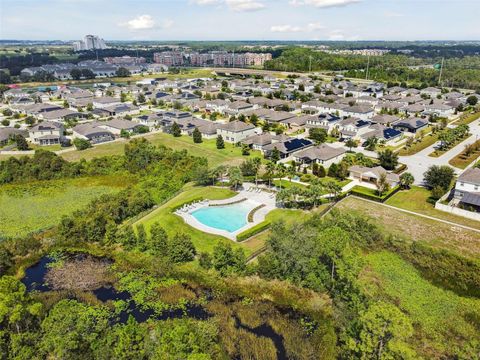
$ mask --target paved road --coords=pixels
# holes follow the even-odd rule
[[[470,127],[471,136],[456,146],[437,158],[427,156],[435,150],[436,143],[421,151],[416,154],[409,156],[403,156],[399,157],[399,161],[407,165],[408,166],[408,170],[415,178],[415,184],[419,185],[423,185],[423,174],[431,165],[449,165],[448,161],[462,152],[467,144],[471,144],[480,138],[480,120],[476,120],[469,125]],[[462,169],[456,169],[457,174],[461,173]]]

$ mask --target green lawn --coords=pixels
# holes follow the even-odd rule
[[[450,291],[445,290],[432,284],[423,278],[415,268],[399,256],[387,251],[369,254],[365,257],[366,265],[360,280],[365,293],[374,301],[382,300],[395,303],[400,309],[407,313],[415,328],[415,333],[411,339],[417,349],[421,349],[426,358],[436,358],[439,352],[448,353],[456,346],[461,348],[464,343],[464,339],[471,339],[478,338],[478,330],[470,319],[480,319],[480,300],[462,297]],[[429,339],[427,347],[425,342],[425,338]]]
[[[225,143],[225,149],[216,149],[216,142],[214,139],[210,140],[204,140],[203,143],[195,144],[190,136],[182,136],[177,138],[165,133],[156,133],[154,134],[148,134],[144,136],[147,140],[156,145],[163,145],[171,148],[175,150],[187,150],[193,155],[207,157],[210,166],[217,166],[221,164],[238,164],[248,157],[241,155],[241,148],[235,146],[231,144]],[[113,155],[119,155],[123,153],[126,141],[118,141],[114,142],[101,144],[89,149],[82,151],[73,151],[62,154],[62,157],[69,161],[77,161],[84,157],[87,160],[97,157]],[[255,156],[261,157],[260,152],[252,151],[250,157]]]
[[[13,237],[21,237],[33,232],[39,231],[55,225],[59,222],[62,216],[70,214],[74,211],[83,208],[93,199],[103,194],[119,191],[129,182],[123,177],[109,176],[111,177],[90,177],[78,179],[43,181],[34,182],[27,184],[3,185],[0,190],[0,236]]]
[[[423,150],[432,145],[438,141],[439,132],[436,132],[438,133],[426,135],[420,142],[415,143],[409,147],[405,147],[401,149],[400,148],[399,155],[402,156],[406,156],[413,155]]]
[[[472,227],[480,230],[480,222],[478,221],[468,219],[445,212],[435,209],[433,203],[429,201],[430,195],[430,191],[427,189],[422,187],[412,186],[410,190],[403,190],[398,192],[388,199],[385,203],[392,206],[426,215],[453,222],[463,225]]]
[[[455,167],[462,169],[464,169],[470,164],[480,157],[480,147],[480,140],[477,140],[476,142],[472,144],[472,147],[477,148],[479,149],[479,150],[475,151],[472,151],[470,155],[467,156],[464,151],[459,154],[451,159],[449,160],[449,164]]]
[[[476,258],[480,258],[480,250],[479,233],[457,227],[430,219],[421,217],[417,215],[405,213],[399,210],[353,197],[347,197],[335,207],[345,211],[351,211],[359,215],[370,217],[382,230],[387,235],[391,234],[396,236],[406,242],[420,241],[438,249],[446,249],[465,257]]]
[[[262,245],[257,242],[244,241],[241,245],[223,237],[213,234],[209,234],[193,228],[185,223],[183,219],[173,213],[175,208],[181,205],[192,201],[199,198],[203,198],[211,200],[225,199],[234,196],[236,193],[227,188],[207,187],[196,187],[191,185],[187,185],[183,192],[160,207],[135,223],[134,225],[143,224],[148,232],[153,223],[158,222],[161,224],[170,236],[183,232],[189,234],[198,252],[212,252],[215,245],[220,241],[231,244],[235,247],[240,247],[244,248],[247,255]]]

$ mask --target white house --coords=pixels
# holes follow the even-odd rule
[[[32,143],[43,146],[50,145],[61,144],[64,137],[64,128],[62,124],[55,122],[50,122],[46,121],[38,124],[34,126],[29,129],[29,139]]]
[[[225,141],[235,144],[243,140],[248,137],[257,134],[257,129],[254,125],[245,123],[240,121],[234,121],[221,125],[217,130],[217,135],[221,135]]]

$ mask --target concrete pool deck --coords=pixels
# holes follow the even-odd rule
[[[267,214],[271,211],[277,208],[275,193],[267,192],[263,190],[259,192],[255,191],[247,191],[250,189],[255,188],[255,184],[245,183],[235,196],[227,199],[201,202],[193,205],[186,211],[177,210],[175,214],[181,217],[185,222],[187,224],[201,231],[225,237],[236,242],[237,235],[264,221]],[[196,210],[210,206],[218,206],[227,205],[243,200],[249,204],[249,212],[261,205],[265,205],[254,213],[253,222],[248,222],[248,215],[247,213],[246,225],[236,231],[232,232],[207,226],[196,219],[192,214]]]

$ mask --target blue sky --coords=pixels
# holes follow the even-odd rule
[[[0,39],[30,39],[34,40],[53,39],[68,40],[81,38],[86,34],[96,34],[108,40],[409,40],[480,40],[480,0],[0,0]]]

